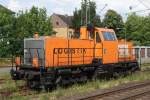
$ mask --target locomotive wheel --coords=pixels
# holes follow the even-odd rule
[[[98,78],[98,70],[95,70],[95,71],[92,77],[92,81],[96,81]]]
[[[131,73],[133,73],[137,71],[140,71],[140,68],[137,66],[133,66],[131,69]]]
[[[40,83],[38,81],[34,81],[28,80],[27,82],[27,86],[32,89],[39,89],[40,87]]]
[[[50,84],[48,85],[44,85],[44,88],[46,92],[49,92],[53,90],[54,88],[55,90],[55,86],[53,86]]]
[[[81,83],[86,83],[88,79],[89,78],[85,75],[84,74],[81,78]]]
[[[60,76],[56,79],[55,85],[56,83],[56,88],[63,86],[62,80],[64,79]]]

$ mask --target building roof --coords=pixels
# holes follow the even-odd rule
[[[64,15],[56,14],[54,14],[60,18],[70,27],[72,26],[72,22],[73,16]]]
[[[14,12],[0,4],[0,11],[3,12],[11,14],[15,14],[15,12]]]

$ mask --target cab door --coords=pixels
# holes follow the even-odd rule
[[[111,64],[119,62],[118,61],[118,41],[114,32],[110,32],[104,31],[106,32],[101,32],[101,35],[103,38],[102,46],[103,50],[103,64]]]
[[[100,59],[102,59],[102,43],[100,35],[101,34],[97,31],[96,33],[95,31],[95,46],[94,44],[95,48],[95,58]]]

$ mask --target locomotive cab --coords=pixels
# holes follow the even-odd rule
[[[81,35],[80,34],[80,39],[86,39],[93,40],[94,42],[94,47],[95,51],[93,52],[95,52],[94,56],[96,57],[97,56],[102,56],[102,60],[103,64],[113,63],[117,63],[118,61],[118,41],[115,33],[114,30],[105,28],[96,28],[92,29],[89,31],[85,28],[87,27],[81,27],[80,33]]]

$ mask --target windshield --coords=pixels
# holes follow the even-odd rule
[[[112,32],[103,32],[103,34],[104,40],[109,41],[115,41],[116,39],[116,37],[114,33]]]

